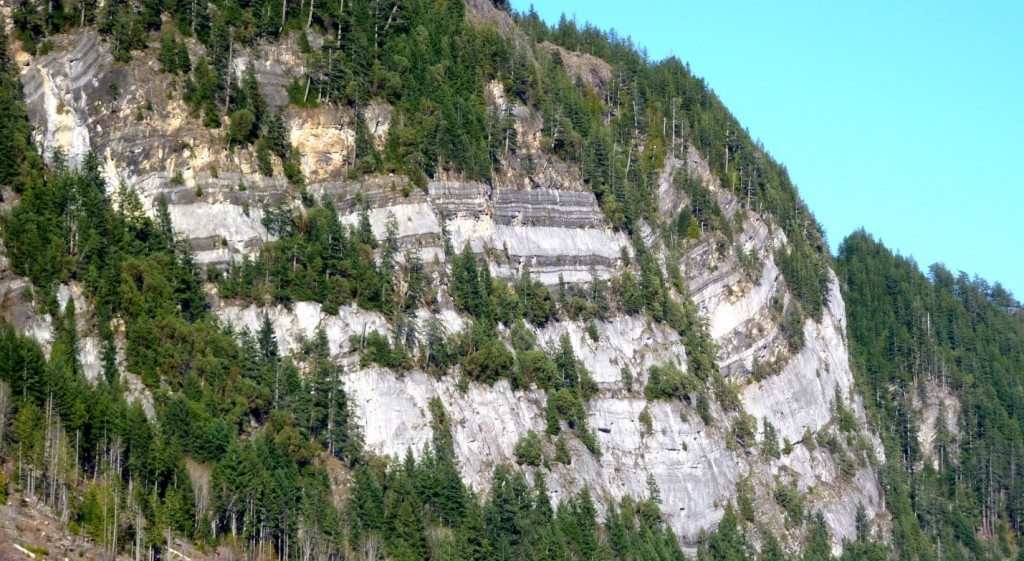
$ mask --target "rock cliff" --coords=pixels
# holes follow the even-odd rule
[[[643,239],[663,263],[675,258],[719,350],[718,363],[728,383],[737,389],[742,411],[725,411],[713,404],[712,424],[705,424],[689,404],[646,400],[642,389],[651,366],[669,362],[686,369],[687,351],[677,332],[645,316],[621,316],[597,323],[595,339],[581,322],[558,321],[536,332],[541,344],[556,343],[564,333],[599,387],[586,411],[603,453],[595,457],[576,439],[569,439],[572,465],[552,464],[548,480],[555,499],[588,486],[600,505],[628,496],[646,497],[656,484],[663,512],[687,549],[695,549],[701,529],[715,526],[728,503],[737,501],[737,483],[749,481],[762,520],[797,551],[803,537],[785,525],[785,513],[772,497],[778,485],[794,486],[807,496],[807,509],[822,511],[836,546],[854,534],[857,508],[862,505],[876,532],[884,537],[887,524],[881,488],[868,458],[882,459],[882,448],[866,422],[860,396],[855,393],[845,338],[845,308],[834,275],[823,319],[802,324],[805,343],[795,354],[785,350],[781,311],[792,298],[773,256],[775,248],[787,245],[786,235],[719,186],[699,153],[689,148],[667,158],[657,199],[667,217],[689,202],[672,180],[678,173],[694,175],[710,189],[736,228],[736,248],[719,248],[713,235],[688,245],[681,256],[665,250],[658,232],[648,228]],[[300,192],[281,177],[260,175],[251,149],[227,149],[221,132],[203,127],[181,100],[182,85],[159,71],[153,56],[145,53],[119,65],[93,31],[61,37],[49,55],[23,58],[22,79],[39,144],[50,154],[60,149],[72,165],[79,164],[90,147],[99,153],[110,190],[121,184],[136,188],[151,211],[157,196],[166,195],[175,230],[190,240],[200,263],[220,266],[254,252],[271,237],[260,221],[269,205],[300,205]],[[307,195],[332,199],[348,223],[356,223],[360,206],[366,203],[374,233],[381,237],[393,215],[402,249],[416,250],[433,271],[444,264],[442,221],[457,248],[467,243],[497,277],[514,277],[528,264],[535,278],[548,285],[587,283],[622,272],[632,251],[631,239],[611,227],[577,171],[536,149],[540,116],[506,99],[499,84],[490,86],[489,103],[514,115],[522,145],[533,161],[510,160],[491,185],[438,176],[422,190],[397,175],[348,179],[355,139],[355,113],[343,108],[284,109],[291,143],[300,150]],[[506,381],[460,389],[456,378],[360,366],[349,336],[390,329],[387,317],[348,306],[332,316],[313,303],[268,308],[222,300],[211,294],[215,311],[226,323],[256,331],[264,314],[270,317],[282,348],[293,351],[320,326],[327,332],[332,353],[346,363],[345,388],[353,397],[370,453],[400,457],[410,448],[417,454],[432,435],[427,401],[438,396],[450,413],[461,473],[472,488],[486,489],[493,465],[515,462],[514,445],[530,429],[544,433],[544,391],[512,390]],[[271,104],[287,102],[284,86],[301,73],[302,58],[292,44],[240,52],[233,66],[237,79],[251,63]],[[756,443],[736,443],[731,426],[745,418],[752,420],[760,443],[766,421],[774,426],[783,449],[775,458]],[[49,320],[20,305],[3,308],[10,320],[44,343],[50,341]],[[378,143],[388,135],[389,111],[384,103],[363,112]],[[420,321],[435,315],[448,333],[457,332],[466,322],[445,303],[438,312],[420,311]],[[5,302],[25,291],[25,281],[5,274]],[[84,365],[99,365],[97,344],[82,346]],[[756,254],[758,267],[751,271],[740,263],[739,251]],[[857,426],[842,428],[836,418],[840,412],[852,412]],[[652,421],[649,433],[638,419],[646,409]],[[608,78],[597,68],[586,79],[599,82]],[[635,379],[627,386],[624,369]]]

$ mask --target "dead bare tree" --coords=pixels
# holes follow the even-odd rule
[[[10,387],[5,381],[0,380],[0,451],[5,450],[5,444],[7,428],[10,420],[10,415],[12,399]]]
[[[355,558],[360,561],[381,561],[384,557],[384,550],[381,542],[376,535],[370,534],[360,543],[358,551]]]
[[[210,484],[212,477],[212,470],[208,465],[202,464],[191,459],[186,459],[186,468],[188,472],[193,491],[195,511],[195,519],[197,526],[207,513],[209,509],[211,493],[210,492]]]

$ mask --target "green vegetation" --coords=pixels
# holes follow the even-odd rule
[[[258,301],[273,301],[284,303],[299,301],[314,301],[322,303],[328,313],[337,313],[339,306],[354,302],[364,308],[391,314],[398,307],[415,305],[422,294],[409,294],[402,303],[394,290],[393,266],[387,268],[387,258],[393,259],[397,248],[395,239],[388,240],[385,254],[379,265],[372,255],[379,244],[370,227],[369,219],[365,211],[356,227],[343,227],[332,203],[326,200],[323,205],[313,204],[303,214],[286,207],[265,209],[263,220],[265,228],[279,239],[263,246],[258,257],[233,263],[219,284],[223,296]],[[422,279],[411,278],[411,283],[422,288]],[[408,276],[423,273],[409,268]]]
[[[653,420],[650,411],[649,406],[646,406],[637,417],[641,427],[641,434],[645,436],[649,436],[653,434],[654,429],[653,424]]]
[[[790,484],[778,483],[773,493],[773,498],[786,514],[787,523],[791,524],[802,522],[804,515],[804,496],[795,486]]]
[[[694,401],[696,392],[700,389],[702,381],[671,363],[652,366],[649,370],[648,380],[644,390],[645,396],[649,399],[672,399],[685,400],[692,403]]]
[[[1024,321],[1020,305],[1004,288],[964,274],[954,275],[940,265],[933,265],[927,278],[913,261],[896,255],[861,231],[848,237],[840,247],[838,263],[848,312],[851,361],[872,422],[880,427],[887,460],[881,471],[888,506],[894,517],[894,544],[904,559],[933,559],[937,548],[949,559],[1001,559],[1011,553],[1003,536],[1008,532],[1019,535],[1024,507],[1024,482],[1020,477],[1024,439],[1020,430],[1024,389]],[[933,450],[922,450],[918,440],[922,421],[920,403],[932,389],[946,389],[958,398],[961,412],[956,426],[948,426],[942,414],[936,424]]]
[[[7,47],[6,23],[0,18],[0,58],[0,105],[3,109],[0,113],[0,186],[7,186],[18,192],[23,191],[28,184],[38,181],[42,163],[32,144],[31,136],[33,128],[29,121],[17,68],[12,59]],[[15,10],[16,17],[21,10]]]
[[[160,42],[160,50],[158,56],[162,71],[168,73],[173,73],[188,74],[192,68],[191,59],[187,47],[184,42],[179,39],[173,31],[168,30],[161,33]]]
[[[536,466],[540,466],[544,460],[543,448],[541,438],[536,432],[531,429],[517,441],[515,448],[516,462],[522,465]]]
[[[777,431],[773,424],[765,418],[763,422],[763,438],[761,448],[761,456],[765,459],[779,459],[781,456]]]
[[[681,190],[686,193],[690,201],[688,206],[683,208],[676,221],[676,233],[679,238],[697,239],[706,231],[715,230],[721,233],[727,242],[731,243],[733,238],[732,226],[720,207],[712,192],[695,177],[685,173],[678,173],[675,178],[675,188]]]

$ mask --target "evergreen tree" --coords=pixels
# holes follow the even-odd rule
[[[471,561],[486,561],[492,559],[492,550],[488,536],[481,507],[475,497],[471,495],[465,517],[462,522],[460,534],[462,538],[462,544],[461,548],[465,553],[466,558]]]
[[[22,192],[28,184],[38,179],[38,170],[42,167],[42,163],[33,149],[31,139],[32,127],[28,119],[26,106],[23,100],[21,84],[8,48],[8,38],[6,34],[6,22],[0,16],[0,185],[10,186],[17,192]]]
[[[195,321],[202,317],[209,307],[190,245],[186,242],[179,250],[180,255],[177,266],[176,283],[175,291],[177,296],[179,308],[183,317],[188,321]]]
[[[275,330],[268,314],[264,313],[261,320],[260,328],[258,334],[258,342],[259,350],[262,360],[268,363],[276,361],[279,357],[279,350]]]

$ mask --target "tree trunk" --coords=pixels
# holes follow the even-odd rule
[[[676,142],[676,104],[673,98],[672,105],[672,147],[674,151]]]
[[[232,30],[229,27],[229,56],[227,68],[227,84],[225,98],[225,114],[229,113],[231,92],[231,79],[233,72],[232,66],[233,50]]]

